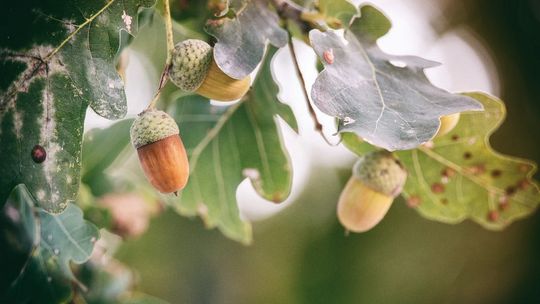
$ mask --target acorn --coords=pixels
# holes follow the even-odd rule
[[[171,66],[168,72],[170,80],[183,91],[194,92],[210,99],[221,101],[231,101],[236,100],[244,96],[249,89],[250,85],[250,77],[248,76],[240,80],[232,78],[224,73],[218,66],[213,58],[213,48],[205,41],[193,39],[189,39],[176,44],[172,54],[172,61]]]
[[[341,223],[348,231],[357,232],[364,232],[369,230],[381,221],[389,209],[393,201],[401,192],[406,181],[407,173],[400,161],[392,154],[386,151],[376,151],[362,156],[357,162],[353,168],[353,174],[341,194],[339,200],[337,210],[338,219]]]
[[[179,135],[179,129],[175,121],[165,112],[153,109],[149,109],[139,114],[138,118],[133,122],[130,132],[132,144],[137,150],[141,166],[147,178],[156,189],[163,193],[175,193],[184,188],[187,182],[189,174],[189,164],[186,152],[183,144]]]
[[[457,125],[459,121],[460,117],[460,113],[457,113],[449,115],[443,116],[440,119],[440,127],[437,133],[434,137],[434,138],[441,137],[447,134],[454,129]]]

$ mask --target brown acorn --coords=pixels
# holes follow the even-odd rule
[[[223,72],[218,66],[213,58],[213,48],[207,43],[201,40],[189,39],[176,44],[172,54],[172,64],[169,73],[169,77],[172,82],[181,89],[188,92],[194,92],[210,99],[221,101],[232,101],[240,98],[246,94],[250,86],[250,77],[248,76],[242,79],[234,79]]]
[[[397,158],[387,151],[377,151],[365,155],[358,160],[353,169],[353,174],[341,194],[339,199],[337,211],[338,218],[342,225],[348,230],[354,232],[364,232],[369,230],[381,221],[389,209],[395,197],[400,194],[406,181],[407,173]]]
[[[147,178],[156,189],[163,193],[173,193],[184,188],[187,182],[189,175],[189,164],[186,152],[179,134],[179,129],[175,121],[165,112],[153,109],[149,109],[141,113],[138,118],[134,121],[130,131],[132,144],[137,150],[139,159],[144,172]]]

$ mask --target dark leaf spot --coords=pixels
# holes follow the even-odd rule
[[[443,205],[447,205],[448,203],[448,199],[444,198],[443,197],[440,201]]]
[[[455,135],[452,135],[451,139],[454,141],[458,141],[459,140],[459,136],[457,134],[453,134]]]
[[[501,176],[502,175],[502,171],[498,169],[495,169],[491,171],[491,175],[493,178],[497,178]]]
[[[508,186],[505,190],[505,191],[508,196],[512,196],[511,195],[515,194],[516,190],[517,189],[513,186]]]
[[[445,186],[443,184],[439,183],[433,183],[431,187],[432,192],[436,194],[439,194],[444,192],[445,190]]]
[[[40,145],[35,145],[32,150],[31,152],[31,156],[34,162],[37,163],[41,163],[45,161],[46,157],[46,152],[44,148]]]
[[[463,158],[467,160],[472,158],[472,153],[468,152],[466,152],[463,154]]]

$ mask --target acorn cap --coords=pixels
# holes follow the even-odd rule
[[[181,42],[176,45],[172,53],[172,64],[169,71],[169,77],[171,81],[181,89],[188,92],[194,92],[200,87],[206,77],[209,68],[212,61],[213,55],[212,47],[204,41],[196,39],[189,39]]]
[[[150,109],[139,114],[139,116],[133,123],[130,130],[131,140],[134,147],[138,149],[143,146],[153,143],[170,136],[179,134],[179,130],[178,126],[172,117],[166,113],[162,111],[154,109]]]
[[[360,158],[354,166],[353,171],[353,176],[366,186],[375,191],[388,196],[393,199],[400,194],[406,181],[407,173],[400,161],[391,153],[386,151],[378,151],[366,154]]]

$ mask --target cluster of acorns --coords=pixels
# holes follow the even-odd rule
[[[163,193],[175,193],[185,187],[189,176],[189,164],[186,152],[179,134],[179,127],[171,116],[164,112],[151,108],[142,112],[133,123],[130,132],[132,144],[137,150],[140,162],[146,177],[156,189]],[[250,77],[239,80],[229,77],[219,68],[213,59],[213,48],[205,41],[190,39],[177,44],[172,53],[172,61],[168,73],[169,79],[182,90],[189,92],[193,92],[211,99],[222,101],[232,101],[240,98],[248,91],[250,84]]]
[[[362,232],[370,229],[380,222],[389,209],[394,199],[402,192],[408,174],[398,159],[391,153],[384,151],[378,151],[362,156],[353,168],[353,175],[344,189],[339,199],[337,212],[339,220],[346,229],[353,232]],[[131,140],[138,153],[139,159],[145,175],[154,187],[163,193],[175,193],[185,187],[189,174],[189,164],[184,146],[179,135],[179,129],[174,119],[164,112],[151,108],[141,113],[131,127]],[[231,101],[241,98],[251,86],[249,77],[240,80],[231,78],[220,69],[214,60],[212,47],[203,41],[190,39],[176,45],[172,55],[172,62],[168,74],[170,80],[182,90],[196,93],[211,99],[222,101]],[[459,113],[441,118],[441,126],[437,136],[442,136],[454,128],[459,119]]]

